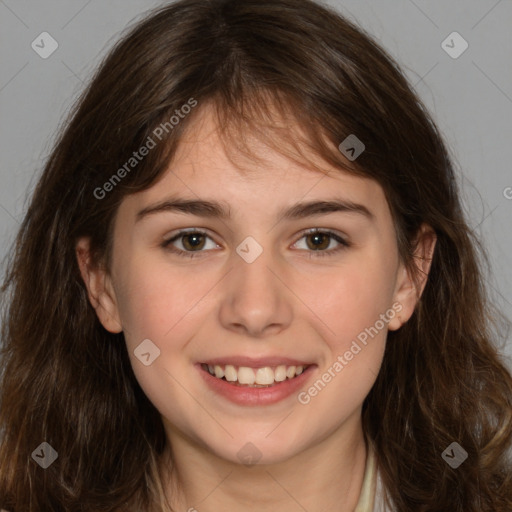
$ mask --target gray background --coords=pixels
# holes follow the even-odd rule
[[[488,280],[493,296],[507,315],[512,319],[512,231],[511,227],[512,201],[512,67],[512,0],[399,0],[374,2],[367,0],[330,0],[328,3],[367,30],[397,59],[437,122],[451,150],[460,174],[464,203],[470,223],[482,238],[489,253],[493,271]],[[52,146],[55,135],[70,106],[103,56],[117,39],[120,31],[134,18],[140,18],[146,10],[164,3],[156,0],[45,0],[0,0],[0,258],[4,258],[26,209],[26,202]],[[42,32],[48,32],[58,43],[58,48],[48,59],[42,59],[30,45]],[[470,46],[455,60],[440,45],[453,31],[458,31]],[[512,337],[509,329],[508,343],[503,347],[508,357],[512,359]]]

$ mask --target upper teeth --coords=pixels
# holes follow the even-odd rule
[[[286,380],[286,377],[290,379],[302,373],[306,367],[302,365],[292,366],[280,365],[276,367],[264,367],[260,368],[242,367],[236,367],[232,365],[227,365],[223,366],[217,365],[206,365],[210,374],[218,378],[225,378],[227,381],[234,382],[238,381],[239,384],[251,384],[268,385]]]

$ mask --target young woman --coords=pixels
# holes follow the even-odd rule
[[[499,314],[488,299],[478,250],[485,254],[462,214],[455,172],[436,127],[394,61],[367,35],[334,12],[309,0],[181,0],[158,10],[129,31],[106,58],[71,115],[40,178],[19,233],[3,288],[2,378],[0,396],[0,506],[11,512],[60,511],[216,511],[221,510],[348,511],[510,512],[512,505],[510,449],[512,438],[512,380],[496,347]]]

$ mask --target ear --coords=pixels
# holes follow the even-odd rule
[[[119,315],[116,296],[112,284],[110,276],[105,269],[99,267],[92,264],[92,260],[90,252],[90,238],[79,238],[75,248],[79,267],[82,278],[87,288],[89,301],[95,310],[100,321],[106,330],[113,333],[118,333],[123,330]]]
[[[422,224],[416,239],[414,253],[413,257],[418,271],[418,275],[414,276],[407,270],[402,262],[400,264],[394,297],[394,301],[399,303],[402,307],[400,311],[388,324],[389,330],[398,330],[403,324],[407,322],[412,315],[425,287],[433,258],[437,237],[433,229],[428,224]]]

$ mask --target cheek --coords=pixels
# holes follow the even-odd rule
[[[357,264],[346,266],[321,279],[309,281],[303,292],[313,311],[317,312],[320,319],[324,321],[328,328],[333,343],[338,344],[342,347],[366,328],[374,325],[377,320],[389,309],[392,301],[394,282],[392,272],[384,262],[369,258],[367,264],[362,257]]]
[[[139,265],[134,264],[125,266],[122,278],[123,286],[121,295],[118,301],[119,311],[125,330],[125,335],[130,348],[134,347],[144,339],[149,338],[166,351],[172,351],[180,348],[175,342],[187,338],[187,334],[184,330],[191,319],[200,314],[205,297],[216,281],[198,272],[160,265]]]
[[[185,382],[188,377],[188,370],[183,360],[186,355],[186,347],[200,322],[198,318],[203,310],[201,300],[212,286],[210,280],[195,276],[178,269],[173,269],[160,265],[149,265],[137,266],[133,264],[124,268],[123,274],[124,284],[122,296],[118,303],[120,315],[125,329],[125,339],[132,367],[138,382],[151,402],[161,411],[165,411],[167,417],[172,417],[173,411],[165,409],[171,404],[175,404],[178,411],[191,406],[178,383]],[[149,366],[145,366],[134,353],[139,345],[148,338],[160,351],[158,356]]]
[[[333,420],[328,424],[333,428],[360,406],[370,391],[378,375],[384,354],[386,342],[388,323],[394,316],[394,312],[391,308],[392,290],[385,266],[376,264],[366,265],[361,258],[357,265],[348,266],[329,279],[316,280],[317,285],[324,284],[323,288],[309,286],[309,296],[304,288],[304,294],[315,304],[310,308],[319,315],[315,319],[315,330],[322,333],[325,350],[317,376],[310,387],[304,390],[298,398],[300,403],[306,406],[310,404],[320,417],[325,414]],[[313,430],[319,425],[310,426]]]

